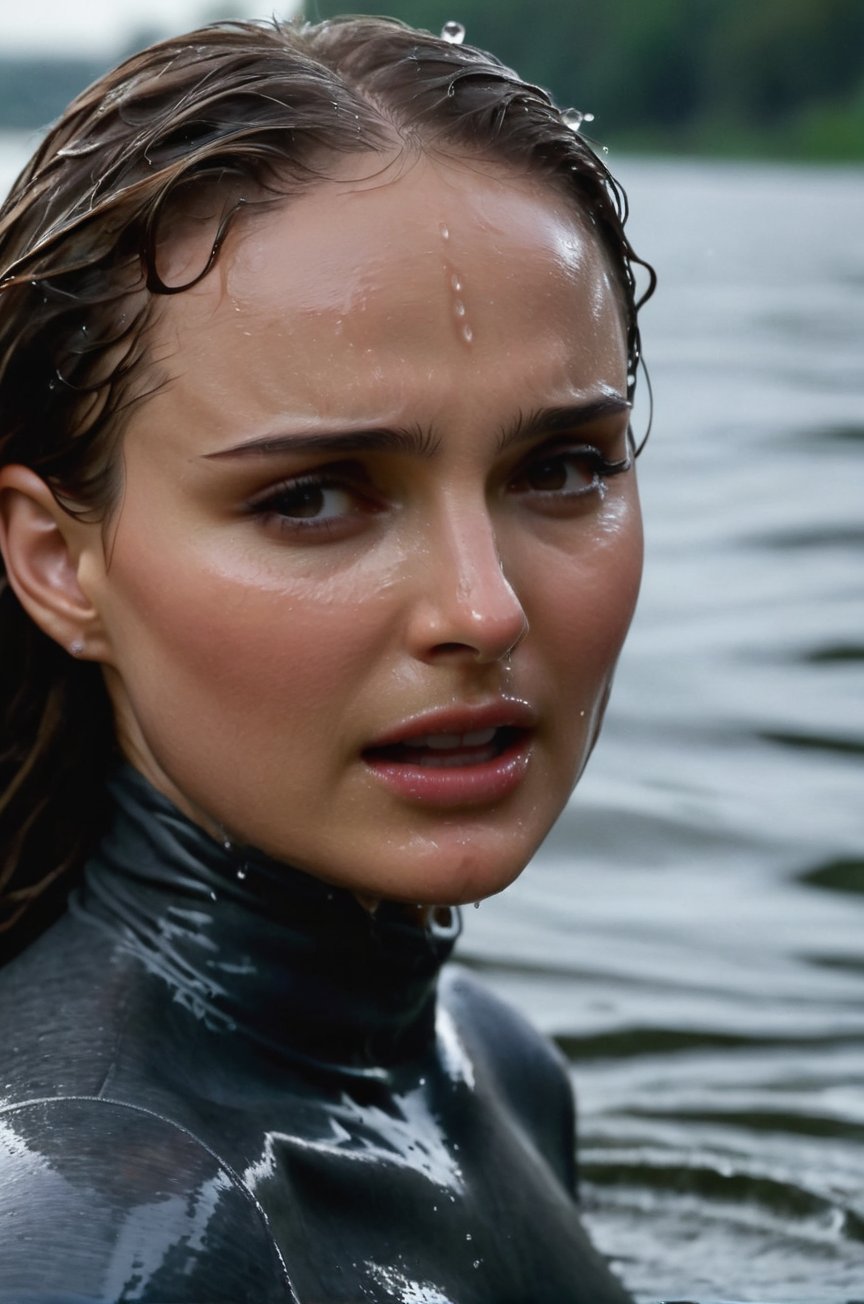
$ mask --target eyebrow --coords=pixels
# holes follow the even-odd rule
[[[376,428],[267,435],[203,455],[205,460],[223,460],[286,455],[385,452],[408,454],[428,458],[434,455],[440,441],[431,432],[418,428]],[[609,394],[588,403],[540,409],[527,415],[520,413],[516,423],[499,435],[498,452],[503,451],[512,445],[528,441],[540,434],[565,433],[602,418],[629,412],[631,405],[622,395]]]
[[[527,415],[520,413],[519,419],[512,428],[502,431],[499,438],[498,452],[502,452],[513,445],[529,441],[539,435],[567,434],[583,426],[602,419],[631,412],[632,405],[624,396],[616,393],[608,393],[601,398],[583,404],[552,407],[539,409]]]

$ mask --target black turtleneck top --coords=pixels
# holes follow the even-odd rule
[[[459,932],[456,912],[440,910],[427,925],[401,906],[386,903],[370,914],[351,895],[262,855],[211,840],[130,769],[114,782],[114,820],[63,918],[0,974],[0,1302],[19,1304],[223,1304],[626,1304],[627,1297],[585,1237],[574,1202],[572,1101],[565,1069],[554,1050],[515,1014],[454,965],[443,968]]]

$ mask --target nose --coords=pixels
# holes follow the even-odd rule
[[[469,508],[455,503],[429,531],[427,545],[418,557],[416,598],[412,607],[410,639],[414,656],[426,661],[463,658],[472,663],[492,663],[505,659],[527,634],[528,622],[524,607],[503,569],[493,524],[485,504]]]

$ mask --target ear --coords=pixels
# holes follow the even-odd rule
[[[78,577],[84,552],[98,547],[101,556],[101,536],[98,525],[82,523],[61,509],[46,483],[32,469],[12,464],[0,468],[0,545],[10,585],[24,608],[40,629],[73,655],[99,660],[104,658],[104,639],[97,610],[80,585]]]

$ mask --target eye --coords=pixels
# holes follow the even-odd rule
[[[248,505],[248,512],[283,533],[310,534],[317,531],[330,536],[350,533],[360,525],[364,518],[378,513],[382,508],[375,500],[368,485],[359,483],[357,473],[330,471],[299,476],[272,487]]]
[[[569,446],[543,449],[522,464],[509,484],[512,492],[535,495],[550,500],[569,501],[605,492],[605,482],[608,477],[629,469],[630,457],[616,462],[607,461],[593,445],[571,445]]]
[[[331,520],[351,513],[356,505],[351,494],[342,487],[310,478],[285,486],[270,498],[267,505],[270,509],[289,519],[306,520]]]

